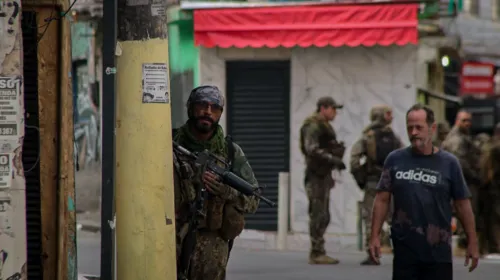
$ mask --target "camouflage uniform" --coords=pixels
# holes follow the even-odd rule
[[[309,201],[309,230],[311,242],[310,259],[310,263],[337,264],[338,260],[326,256],[324,235],[330,222],[330,211],[329,207],[330,197],[330,192],[334,185],[334,180],[332,176],[333,169],[337,169],[341,170],[346,168],[340,155],[344,151],[334,152],[330,143],[337,143],[336,134],[333,128],[330,124],[321,114],[315,113],[304,121],[301,131],[300,144],[302,153],[305,157],[306,162],[305,181],[305,188]],[[318,100],[318,106],[331,106],[334,108],[342,108],[343,106],[336,103],[332,98],[326,97]]]
[[[481,133],[475,136],[473,141],[475,146],[481,151],[481,155],[483,155],[488,149],[488,147],[491,142],[491,138],[488,134],[484,133]]]
[[[441,147],[442,142],[444,141],[450,130],[449,124],[446,122],[442,122],[437,124],[436,138],[433,142],[433,145],[436,147]]]
[[[473,211],[476,217],[476,222],[479,229],[483,225],[478,212],[479,184],[480,186],[479,169],[479,160],[481,153],[479,149],[474,143],[470,135],[462,132],[458,126],[454,126],[442,144],[441,148],[455,155],[459,159],[465,179],[468,185],[472,195],[471,200]],[[460,237],[459,243],[460,247],[464,247],[466,244],[466,237],[461,225],[458,224],[457,227]]]
[[[496,141],[485,148],[485,153],[482,159],[481,168],[481,177],[483,180],[482,188],[481,188],[483,203],[482,216],[484,216],[484,226],[483,233],[480,239],[480,244],[484,251],[483,253],[500,253],[500,141]]]
[[[178,262],[182,251],[192,215],[196,215],[199,220],[195,249],[191,254],[189,269],[186,279],[207,280],[224,280],[228,257],[228,241],[239,235],[244,227],[244,213],[253,213],[257,210],[259,202],[258,198],[246,196],[228,186],[224,186],[225,192],[219,196],[209,194],[203,205],[203,209],[200,210],[201,214],[193,213],[190,207],[195,201],[198,188],[202,186],[200,170],[195,166],[193,161],[182,154],[174,152],[174,164],[175,168],[174,177],[176,220],[177,257]],[[174,138],[177,143],[193,152],[200,152],[206,149],[218,156],[227,160],[229,150],[221,127],[217,125],[212,139],[205,141],[198,140],[190,133],[189,122],[179,129]],[[249,164],[241,148],[236,144],[232,142],[234,149],[234,161],[232,165],[233,172],[257,188],[257,181]],[[221,93],[208,92],[213,96],[221,98],[223,104]],[[188,106],[188,111],[192,109]]]
[[[373,129],[381,129],[387,131],[393,131],[389,124],[384,117],[386,113],[393,110],[387,106],[377,106],[372,108],[370,115],[370,120],[372,123],[363,130],[363,134],[361,138],[357,140],[351,149],[350,168],[354,178],[358,184],[364,191],[364,195],[362,203],[362,217],[365,227],[365,248],[368,250],[370,239],[373,203],[377,192],[376,187],[381,175],[382,166],[378,166],[369,155],[369,150],[374,150],[376,147],[367,147],[368,139],[373,131]],[[390,246],[389,234],[382,231],[382,239],[383,245]],[[393,150],[403,147],[401,140],[395,134],[397,143]],[[361,264],[376,264],[368,258]],[[387,222],[390,224],[391,213],[389,212]],[[366,161],[363,165],[362,162],[363,157]]]

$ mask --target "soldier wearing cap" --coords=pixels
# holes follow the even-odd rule
[[[240,234],[244,227],[244,214],[255,213],[259,202],[257,198],[244,195],[232,188],[223,184],[218,176],[207,170],[201,175],[198,168],[191,159],[182,154],[174,152],[174,185],[176,217],[176,227],[178,274],[180,279],[213,280],[219,280],[224,279],[232,240]],[[218,88],[214,86],[201,86],[192,90],[186,105],[189,119],[186,124],[177,130],[173,139],[180,145],[193,152],[200,152],[206,149],[229,163],[233,172],[257,188],[258,184],[251,167],[240,146],[224,137],[223,128],[218,124],[224,108],[224,98]],[[203,186],[209,194],[204,200],[202,209],[194,210],[193,206],[197,201],[197,190]],[[190,259],[187,266],[182,261],[186,256]],[[187,233],[197,231],[193,238]],[[197,221],[197,226],[192,227],[192,220]],[[194,249],[187,244],[194,244]]]
[[[300,140],[300,148],[305,158],[306,163],[305,180],[305,188],[309,201],[309,230],[311,242],[311,248],[309,258],[309,264],[338,264],[339,261],[326,255],[324,235],[329,224],[330,220],[329,202],[330,200],[330,192],[334,185],[332,174],[333,169],[342,170],[346,168],[342,160],[343,155],[345,151],[345,147],[343,143],[337,141],[335,132],[330,122],[334,120],[337,114],[337,110],[344,107],[336,102],[332,97],[323,97],[318,100],[316,112],[306,119],[301,127]]]

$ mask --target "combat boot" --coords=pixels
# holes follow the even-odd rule
[[[334,265],[339,263],[339,260],[334,258],[332,258],[326,255],[322,255],[320,256],[315,256],[314,258],[312,255],[309,259],[309,264],[332,264]]]
[[[379,263],[377,263],[374,261],[369,257],[368,256],[365,260],[360,263],[360,265],[374,265],[376,266],[381,264]]]

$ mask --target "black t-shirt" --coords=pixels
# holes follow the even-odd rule
[[[461,167],[456,157],[451,153],[441,150],[431,155],[422,155],[414,153],[410,148],[403,148],[390,153],[385,162],[383,172],[377,187],[378,191],[388,191],[392,193],[394,202],[394,211],[392,220],[391,235],[393,243],[395,257],[402,258],[410,262],[429,262],[450,263],[452,259],[451,238],[452,200],[468,199],[471,195],[463,176]]]

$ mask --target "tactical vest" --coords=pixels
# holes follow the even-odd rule
[[[319,158],[314,157],[307,154],[305,149],[304,136],[306,125],[310,124],[302,125],[300,138],[301,142],[300,144],[302,152],[305,157],[306,165],[306,177],[310,175],[315,176],[321,177],[331,175],[333,168],[331,164],[325,162]],[[318,127],[319,131],[319,148],[326,151],[330,151],[332,147],[332,142],[336,140],[336,135],[333,129],[329,124],[329,123],[317,120]]]
[[[198,228],[211,231],[218,231],[220,236],[226,240],[231,240],[238,236],[242,231],[244,227],[244,215],[237,210],[233,204],[227,202],[222,198],[205,193],[203,207],[201,211],[205,216],[199,220]],[[194,163],[192,160],[181,154],[175,153],[174,167],[181,182],[181,195],[182,205],[187,205],[193,203],[196,199],[197,189],[194,183],[196,179]],[[230,136],[226,136],[226,140],[227,156],[226,161],[229,165],[232,172],[235,152],[234,145]],[[180,213],[178,219],[182,223],[187,223],[193,216],[198,214],[189,209],[183,208],[176,212]]]
[[[330,148],[332,141],[336,141],[336,134],[333,129],[328,123],[321,121],[316,121],[320,130],[319,135],[319,148],[322,149],[328,150]],[[301,127],[300,134],[300,148],[303,154],[303,155],[308,156],[307,155],[304,144],[304,134],[308,124],[306,124]]]

